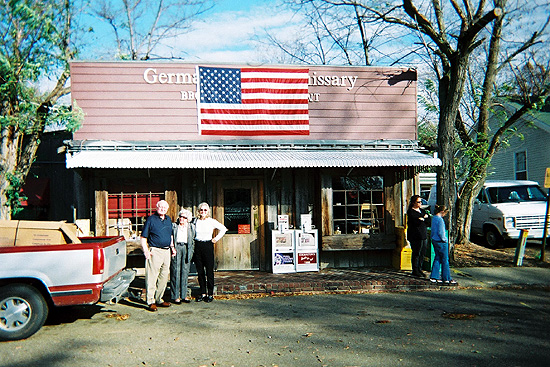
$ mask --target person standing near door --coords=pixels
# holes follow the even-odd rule
[[[407,212],[407,239],[411,245],[412,253],[411,261],[412,263],[412,275],[417,277],[426,278],[425,274],[422,270],[422,264],[424,260],[425,253],[427,246],[427,226],[429,219],[429,217],[425,210],[421,208],[422,201],[420,195],[413,195],[410,200]]]
[[[209,302],[213,302],[214,278],[214,244],[220,240],[227,232],[227,228],[221,223],[210,217],[210,206],[205,202],[198,205],[198,218],[195,224],[196,233],[195,238],[195,247],[193,260],[197,269],[198,279],[201,295],[197,297],[196,302],[202,301]],[[218,229],[218,234],[213,238],[214,230]]]
[[[187,296],[188,290],[188,277],[194,249],[195,225],[191,222],[192,214],[189,210],[183,209],[179,213],[177,221],[173,225],[172,233],[175,250],[173,254],[170,269],[170,287],[172,302],[176,304],[191,302]]]
[[[166,288],[169,277],[171,256],[171,247],[173,247],[172,228],[171,218],[166,214],[170,205],[164,200],[160,200],[156,205],[156,213],[148,217],[145,223],[141,236],[141,242],[142,248],[146,261],[146,272],[145,276],[146,290],[146,298],[148,306],[148,310],[153,312],[157,311],[157,306],[162,307],[168,307],[172,304],[163,300],[163,296]]]

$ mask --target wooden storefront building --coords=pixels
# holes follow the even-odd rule
[[[170,204],[169,215],[174,218],[181,207],[195,210],[199,203],[206,201],[212,206],[213,216],[229,228],[227,235],[216,246],[216,269],[221,270],[271,270],[271,230],[277,227],[277,215],[287,214],[291,226],[300,227],[300,214],[310,214],[319,234],[320,263],[322,267],[389,266],[396,243],[395,228],[403,225],[408,198],[418,190],[415,177],[422,168],[440,165],[439,160],[423,153],[417,142],[417,70],[391,67],[269,66],[281,71],[299,69],[306,72],[306,119],[295,132],[269,126],[267,132],[211,130],[199,123],[199,115],[204,112],[197,103],[199,65],[183,63],[116,62],[73,62],[71,66],[72,99],[86,114],[82,126],[66,144],[66,164],[75,174],[75,207],[78,218],[90,218],[96,236],[122,232],[128,239],[138,239],[145,218],[153,212],[157,200],[166,199]],[[254,72],[263,68],[233,65],[206,65],[205,68],[239,70],[244,81],[245,69]]]

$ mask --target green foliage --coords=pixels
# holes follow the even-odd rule
[[[58,105],[51,108],[46,121],[47,121],[46,126],[54,126],[60,130],[64,130],[72,132],[76,131],[81,125],[84,118],[84,113],[81,108],[77,105],[75,100],[72,106],[62,105]]]
[[[423,115],[418,124],[418,138],[421,146],[426,147],[431,154],[437,150],[437,138],[438,128],[437,124],[439,112],[439,108],[437,96],[437,83],[428,78],[423,82],[424,88],[421,94],[418,95],[418,102],[422,110],[421,114]]]
[[[425,120],[419,123],[418,130],[418,137],[421,145],[426,148],[431,152],[436,151],[437,141],[437,129],[438,131],[437,124],[434,122]]]
[[[64,27],[65,11],[63,1],[7,0],[0,0],[0,122],[2,127],[15,126],[26,134],[32,133],[37,120],[37,109],[44,97],[38,90],[37,83],[44,79],[46,75],[62,71],[66,67],[67,41]]]
[[[59,37],[62,32],[63,23],[62,18],[63,1],[48,0],[44,1],[28,0],[0,0],[0,14],[2,18],[0,25],[0,32],[4,46],[1,53],[8,57],[13,64],[9,65],[15,70],[14,74],[19,75],[18,80],[36,81],[42,75],[49,72],[53,66],[60,66],[59,58],[60,50],[56,43],[60,41]]]
[[[25,200],[29,199],[21,194],[21,189],[24,183],[22,179],[10,173],[5,176],[9,183],[9,187],[6,191],[7,202],[10,206],[12,215],[15,215],[24,209],[21,204],[21,200]]]
[[[515,87],[513,83],[507,82],[504,83],[495,85],[495,95],[498,96],[506,96],[511,95],[515,91]]]
[[[2,129],[0,151],[4,159],[0,169],[1,177],[9,187],[0,193],[4,205],[11,208],[11,213],[15,214],[21,210],[20,198],[20,190],[35,156],[40,137],[48,125],[56,124],[74,130],[81,121],[82,112],[77,108],[57,104],[58,99],[69,91],[65,86],[69,59],[74,55],[70,46],[70,15],[72,1],[66,0],[0,0],[0,125]],[[53,81],[52,88],[48,90],[42,85],[48,85]],[[2,215],[7,215],[8,210],[2,209]]]
[[[435,113],[439,113],[439,108],[437,95],[438,95],[437,87],[437,83],[429,78],[424,81],[424,89],[422,94],[418,96],[419,103],[426,111]]]

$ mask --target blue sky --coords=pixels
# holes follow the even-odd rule
[[[280,57],[284,52],[272,45],[267,45],[267,32],[275,37],[292,45],[308,39],[310,30],[304,28],[307,21],[287,8],[280,5],[283,0],[213,0],[214,7],[193,21],[191,31],[180,36],[164,39],[162,47],[157,48],[155,54],[166,59],[170,57],[189,62],[220,63],[288,63],[289,58]],[[371,39],[374,43],[370,53],[370,61],[379,65],[387,65],[394,62],[401,55],[408,52],[410,47],[419,47],[417,34],[404,28],[395,28],[391,33],[391,37],[386,36]],[[84,59],[100,59],[112,60],[116,53],[113,33],[107,24],[96,17],[87,16],[86,29],[89,23],[94,31],[88,36],[92,38],[87,44],[86,50],[80,56]],[[507,37],[507,42],[527,39],[520,36],[527,31],[530,35],[534,29],[522,29],[529,23],[543,24],[548,12],[542,11],[537,5],[548,0],[532,0],[531,6],[536,12],[525,12],[525,7],[510,18],[521,24]],[[421,68],[426,60],[419,60],[415,54],[411,54],[398,62],[403,66],[411,65]],[[324,60],[312,59],[307,60],[314,63],[327,62],[333,64],[345,64],[346,60],[340,55],[330,54],[336,58]],[[351,43],[360,44],[357,33],[351,38]],[[316,42],[314,38],[310,44],[315,54]],[[305,50],[309,43],[305,42],[300,50]],[[111,0],[115,3],[121,4],[121,0]],[[369,31],[372,38],[374,29]],[[547,4],[542,9],[549,9]],[[358,57],[352,61],[362,60]]]
[[[272,0],[216,0],[214,7],[215,11],[247,11],[255,7],[264,7],[269,4],[275,2]]]
[[[193,22],[191,31],[176,38],[168,39],[164,42],[165,48],[159,48],[157,53],[164,55],[171,55],[182,58],[187,61],[242,63],[257,62],[262,56],[262,47],[254,39],[262,36],[266,29],[279,36],[295,32],[293,26],[297,21],[295,15],[288,10],[284,11],[277,7],[279,0],[213,0],[214,7]],[[91,39],[81,57],[85,59],[111,59],[116,51],[112,50],[115,46],[112,29],[103,21],[94,16],[84,15],[85,27],[91,26],[93,32],[88,35]]]
[[[265,33],[266,29],[279,35],[292,31],[295,19],[290,11],[282,11],[277,8],[278,1],[270,0],[217,0],[213,9],[202,17],[201,21],[194,24],[194,30],[180,38],[185,44],[186,58],[190,61],[231,62],[253,62],[261,58],[262,49],[257,42],[253,40],[255,36],[260,36]]]

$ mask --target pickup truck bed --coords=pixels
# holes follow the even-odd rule
[[[123,237],[80,237],[81,243],[52,245],[0,247],[0,320],[0,340],[14,340],[28,337],[40,329],[46,319],[49,306],[59,306],[93,304],[99,302],[116,301],[125,294],[134,276],[133,270],[124,270],[126,266],[126,243]]]

